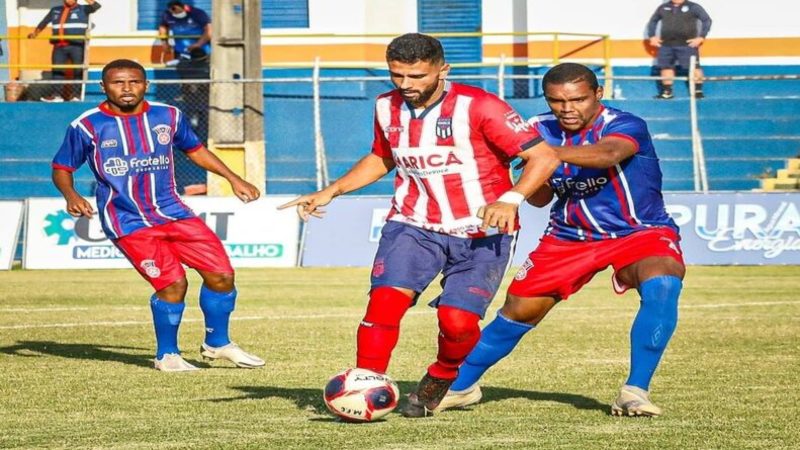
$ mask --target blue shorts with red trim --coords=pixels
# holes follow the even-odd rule
[[[203,221],[196,217],[176,221],[161,225],[142,228],[113,242],[133,265],[136,270],[158,291],[185,277],[184,264],[192,268],[213,273],[235,273],[222,243]]]
[[[443,292],[429,304],[434,307],[445,305],[475,313],[483,318],[498,289],[510,262],[517,235],[499,234],[475,239],[456,237],[425,230],[404,223],[389,221],[384,226],[372,270],[371,281],[372,288],[384,286],[411,289],[419,295],[440,272],[443,277],[441,281]]]
[[[570,241],[549,236],[545,236],[519,269],[508,290],[510,294],[520,297],[551,297],[564,300],[577,291],[587,283],[599,272],[605,270],[610,264],[616,272],[634,263],[649,257],[669,257],[684,265],[683,258],[679,242],[680,238],[673,228],[659,227],[635,232],[627,236],[615,239],[588,241]],[[614,288],[619,293],[624,292],[627,288],[614,276]]]

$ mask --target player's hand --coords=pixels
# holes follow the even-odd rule
[[[77,194],[76,196],[72,197],[66,199],[67,201],[66,211],[71,215],[75,217],[85,216],[90,219],[92,218],[95,212],[92,207],[92,206],[87,200]]]
[[[240,178],[231,181],[231,185],[233,192],[243,203],[247,203],[256,200],[260,197],[260,191],[255,186],[248,182]]]
[[[513,234],[515,230],[515,226],[518,209],[518,205],[498,201],[482,207],[478,210],[477,214],[478,218],[484,219],[482,223],[479,227],[481,231],[486,231],[490,228],[495,227],[500,231],[509,234]]]
[[[689,39],[686,41],[689,47],[696,48],[700,47],[703,43],[704,42],[704,38],[700,37],[696,37],[698,38]]]
[[[662,41],[658,36],[654,36],[648,39],[651,46],[656,47],[661,47],[662,43]]]
[[[32,32],[33,33],[29,33],[27,37],[29,39],[35,39],[37,36],[37,34]]]
[[[304,221],[308,221],[310,217],[322,218],[325,212],[321,207],[330,203],[334,196],[332,193],[327,190],[323,190],[311,194],[307,194],[279,206],[278,209],[281,210],[290,207],[295,206],[299,217]]]

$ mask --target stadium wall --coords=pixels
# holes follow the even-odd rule
[[[309,62],[318,56],[324,61],[381,63],[387,38],[363,37],[333,38],[319,34],[397,34],[418,30],[417,2],[386,0],[309,0],[309,29],[264,29],[270,37],[262,37],[262,58],[265,63],[286,62]],[[655,51],[646,44],[645,24],[661,0],[608,0],[598,7],[596,0],[572,0],[566,12],[562,3],[547,0],[509,1],[484,0],[482,28],[485,33],[530,32],[593,33],[609,36],[614,65],[647,65]],[[729,0],[701,0],[714,21],[709,41],[703,47],[704,64],[780,64],[800,62],[800,37],[797,32],[796,17],[799,8],[795,0],[770,0],[734,7]],[[137,30],[137,0],[104,0],[102,9],[95,14],[93,34],[97,36],[114,35],[114,39],[93,39],[89,58],[91,64],[101,64],[122,54],[146,64],[161,64],[163,60],[159,43],[153,36],[156,30]],[[50,57],[49,45],[46,40],[31,41],[19,38],[28,34],[44,15],[49,3],[20,0],[7,0],[3,9],[8,23],[10,63],[47,65]],[[486,36],[483,40],[484,60],[490,61],[503,55],[524,58],[548,57],[552,55],[551,37],[536,38],[526,43],[509,36]],[[602,45],[594,45],[574,52],[573,57],[597,58],[602,56]],[[573,51],[588,38],[571,38],[576,40]],[[568,37],[561,50],[571,51]]]

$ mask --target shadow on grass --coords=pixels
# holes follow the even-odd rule
[[[602,403],[593,398],[575,394],[555,392],[547,392],[531,391],[490,386],[486,387],[482,386],[483,397],[479,403],[486,403],[514,398],[529,399],[527,400],[538,401],[555,402],[570,405],[576,409],[601,411],[610,415],[610,404]]]
[[[18,341],[15,345],[0,347],[0,353],[21,357],[31,357],[54,356],[75,359],[118,362],[137,366],[148,367],[153,367],[152,357],[132,353],[127,351],[146,351],[151,349],[126,346],[118,346],[98,344],[74,343],[66,343],[50,341]]]
[[[312,410],[317,413],[325,413],[327,409],[324,403],[322,386],[318,389],[269,386],[232,386],[231,388],[240,391],[240,395],[227,398],[210,399],[211,402],[226,402],[253,399],[282,398],[294,402],[299,409]],[[483,397],[480,403],[486,403],[515,398],[525,399],[542,402],[556,402],[571,406],[576,409],[601,411],[606,414],[610,414],[610,406],[595,399],[581,395],[555,392],[542,392],[496,387],[482,387]],[[405,381],[398,381],[401,394],[400,408],[404,404],[406,395],[416,388],[417,382]],[[328,418],[315,418],[310,420],[319,421],[335,421],[334,417]]]

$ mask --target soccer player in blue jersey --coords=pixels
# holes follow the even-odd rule
[[[102,73],[102,86],[108,100],[82,114],[68,126],[65,138],[52,163],[54,183],[66,200],[66,209],[73,216],[93,217],[95,212],[91,204],[75,190],[72,173],[87,162],[97,181],[96,198],[98,214],[104,232],[155,290],[150,300],[157,345],[155,368],[167,372],[192,371],[198,368],[183,360],[178,347],[178,329],[185,306],[187,283],[182,263],[197,270],[203,279],[199,305],[205,317],[205,339],[201,346],[201,355],[206,358],[227,360],[240,367],[259,367],[265,365],[263,360],[244,351],[228,337],[229,316],[234,309],[237,293],[234,283],[234,271],[220,239],[182,202],[176,190],[174,174],[174,150],[183,151],[197,166],[226,178],[236,196],[244,202],[255,200],[261,195],[258,189],[235,174],[200,142],[181,111],[172,106],[144,101],[147,83],[144,67],[133,61],[121,59],[106,64]]]
[[[493,321],[483,329],[480,340],[460,368],[458,376],[438,410],[475,404],[482,397],[478,381],[485,371],[511,352],[525,334],[536,327],[555,305],[577,291],[596,274],[610,266],[614,268],[613,287],[619,294],[630,288],[637,289],[642,300],[630,332],[631,362],[629,375],[611,409],[613,415],[658,416],[663,411],[650,400],[649,388],[652,377],[677,324],[678,299],[685,271],[679,240],[678,228],[666,212],[661,191],[662,174],[646,123],[638,116],[602,105],[603,92],[593,71],[580,64],[564,63],[551,68],[543,78],[543,90],[551,112],[534,117],[529,121],[556,150],[563,163],[546,184],[527,199],[529,203],[542,208],[556,198],[551,209],[549,224],[539,244],[518,271],[508,290],[505,303]]]

